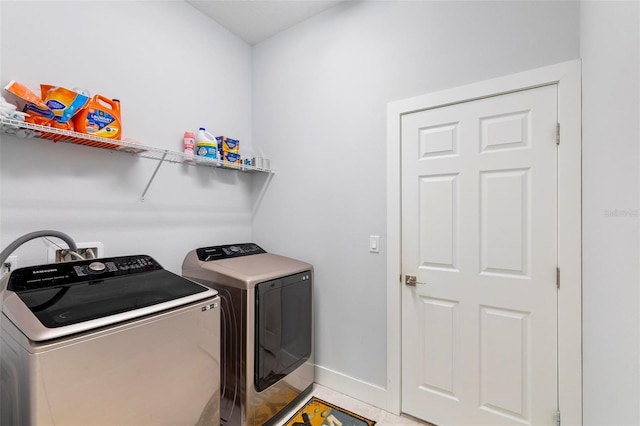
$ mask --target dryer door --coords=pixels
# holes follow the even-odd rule
[[[262,283],[256,286],[255,343],[255,374],[254,383],[258,392],[267,388],[300,366],[310,357],[312,348],[312,286],[311,273],[309,271]]]

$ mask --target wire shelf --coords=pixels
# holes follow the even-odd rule
[[[218,159],[213,159],[139,144],[126,141],[116,140],[60,129],[29,123],[0,116],[0,132],[7,134],[11,134],[21,138],[34,138],[53,141],[55,143],[60,142],[88,146],[96,148],[129,153],[145,158],[160,160],[161,162],[178,163],[194,166],[200,166],[220,168],[252,173],[254,172],[275,173],[274,170],[265,168],[235,163],[223,162]]]

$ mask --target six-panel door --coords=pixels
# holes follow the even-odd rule
[[[402,411],[442,426],[453,425],[554,424],[557,404],[557,290],[555,281],[557,262],[557,147],[555,141],[557,117],[557,87],[552,85],[408,114],[402,117],[402,273],[418,277],[416,286],[403,285],[402,388]]]

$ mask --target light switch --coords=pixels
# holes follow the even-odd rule
[[[378,253],[379,251],[379,236],[377,235],[370,235],[370,238],[369,251],[373,253]]]

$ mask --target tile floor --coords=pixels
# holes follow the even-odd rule
[[[428,426],[431,424],[422,422],[404,415],[400,416],[395,415],[357,400],[348,396],[334,391],[318,384],[314,384],[312,395],[369,419],[376,421],[376,426]],[[282,426],[304,403],[303,403],[291,410],[290,414],[284,416],[282,422],[278,423],[278,426]]]

